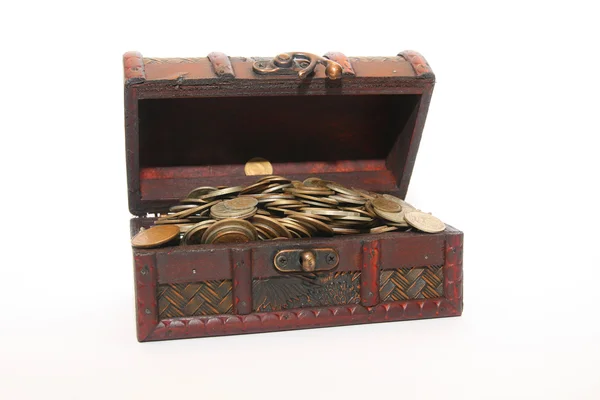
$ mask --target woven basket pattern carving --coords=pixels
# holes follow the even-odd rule
[[[196,283],[174,284],[159,285],[158,293],[159,319],[182,317],[214,315],[232,313],[233,306],[232,299],[232,280],[222,280],[220,281],[209,281]]]
[[[360,272],[340,272],[336,273],[326,273],[322,275],[310,276],[301,276],[279,277],[264,279],[257,279],[253,281],[253,307],[255,312],[278,311],[296,308],[356,304],[360,304]]]
[[[441,297],[443,296],[443,266],[428,266],[430,267],[409,268],[389,270],[382,271],[380,275],[380,297],[382,302],[386,302],[415,299],[427,299]]]

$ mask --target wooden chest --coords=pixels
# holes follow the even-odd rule
[[[125,88],[125,123],[129,204],[132,236],[197,186],[248,185],[258,178],[245,174],[245,162],[259,156],[269,161],[274,174],[300,180],[311,176],[404,198],[409,184],[435,80],[428,63],[417,52],[407,51],[391,57],[347,57],[340,53],[328,53],[324,58],[298,53],[287,59],[229,57],[217,52],[201,58],[144,58],[137,51],[124,54]],[[461,315],[462,309],[462,233],[448,225],[445,232],[430,234],[414,231],[250,242],[237,244],[206,244],[133,250],[138,340],[145,341],[260,332]],[[280,250],[333,249],[340,259],[335,269],[317,273],[283,273],[274,267],[274,257]]]

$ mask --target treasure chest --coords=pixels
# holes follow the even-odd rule
[[[125,121],[128,192],[132,237],[154,225],[196,188],[214,188],[199,204],[207,203],[214,190],[251,186],[262,179],[286,182],[333,182],[339,187],[369,193],[385,194],[401,203],[407,192],[435,81],[433,71],[419,52],[405,51],[393,57],[350,57],[334,52],[322,56],[306,53],[283,53],[271,58],[229,57],[219,52],[198,58],[146,58],[134,51],[124,54]],[[280,240],[217,240],[180,243],[181,236],[156,248],[133,248],[138,341],[150,341],[456,316],[462,313],[462,232],[447,225],[433,234],[416,229],[378,229],[343,235],[277,238]],[[257,227],[261,239],[269,239],[268,226]],[[340,233],[348,232],[336,224]]]

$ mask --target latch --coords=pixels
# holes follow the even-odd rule
[[[288,53],[281,53],[269,61],[256,61],[253,65],[253,69],[257,74],[272,75],[290,75],[297,74],[302,79],[306,77],[313,72],[317,64],[323,64],[326,68],[325,73],[328,78],[333,80],[341,78],[342,74],[342,66],[336,62],[324,57],[309,53],[301,52],[290,52]]]
[[[292,249],[279,251],[274,258],[274,265],[277,270],[281,272],[311,272],[328,271],[334,269],[339,264],[339,255],[334,249],[328,248],[320,249]]]

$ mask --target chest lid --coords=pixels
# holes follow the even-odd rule
[[[125,90],[125,121],[129,208],[133,215],[164,211],[197,186],[233,186],[250,184],[258,178],[246,173],[262,173],[246,164],[257,157],[268,161],[257,166],[267,168],[262,172],[302,180],[311,175],[343,184],[381,192],[392,192],[403,198],[407,192],[435,80],[428,63],[417,52],[405,51],[394,57],[347,57],[340,53],[329,53],[322,57],[306,53],[285,53],[274,58],[228,57],[221,53],[211,53],[207,58],[145,58],[137,51],[124,54]]]

